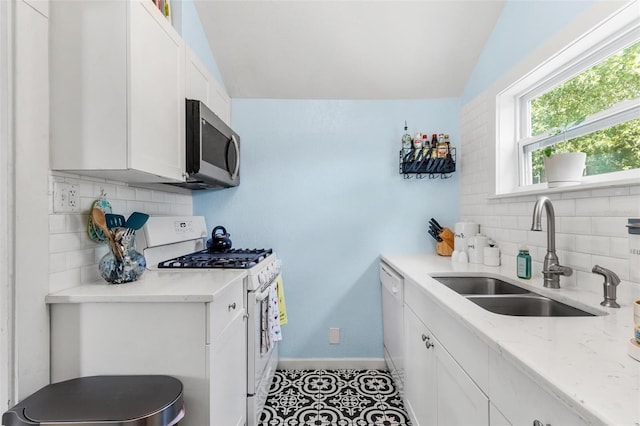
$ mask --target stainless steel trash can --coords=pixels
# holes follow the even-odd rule
[[[124,375],[122,376],[99,376],[83,377],[48,385],[26,398],[3,414],[1,423],[6,426],[57,424],[91,426],[105,425],[114,426],[173,426],[184,416],[183,396],[183,384],[174,377],[159,375]]]

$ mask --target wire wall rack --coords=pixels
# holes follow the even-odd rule
[[[450,148],[449,152],[443,157],[438,157],[436,148],[412,148],[410,149],[401,149],[399,153],[399,172],[406,179],[414,178],[419,179],[429,178],[430,179],[445,179],[450,178],[456,169],[456,148]]]

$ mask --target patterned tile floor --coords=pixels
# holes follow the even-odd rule
[[[277,370],[267,401],[260,420],[260,426],[409,426],[410,422],[404,408],[402,400],[395,388],[391,375],[387,371],[373,370]]]

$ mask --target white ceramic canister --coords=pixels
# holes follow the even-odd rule
[[[484,247],[483,252],[483,261],[484,265],[491,266],[500,266],[500,251],[498,247]]]
[[[484,248],[489,247],[489,237],[479,234],[469,240],[468,249],[469,263],[482,264],[484,261]]]
[[[468,257],[468,247],[470,239],[479,233],[479,224],[472,222],[457,222],[454,227],[454,250],[460,252],[466,252],[464,257]]]

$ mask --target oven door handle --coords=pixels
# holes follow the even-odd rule
[[[269,296],[269,289],[272,287],[270,286],[266,288],[265,291],[260,293],[256,293],[256,303],[262,302],[264,300]]]

